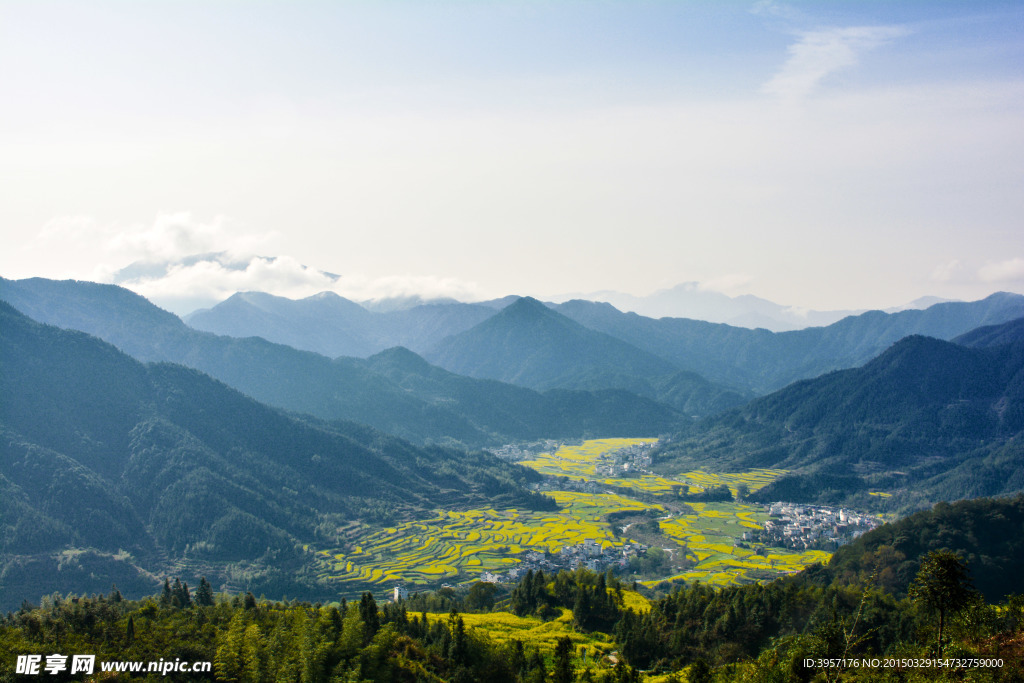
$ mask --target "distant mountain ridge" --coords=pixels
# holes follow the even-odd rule
[[[829,326],[777,333],[685,319],[665,318],[657,320],[619,311],[610,305],[583,301],[571,301],[554,306],[555,310],[587,327],[606,333],[672,363],[681,369],[696,372],[714,382],[765,395],[797,380],[815,377],[833,370],[856,367],[875,357],[899,339],[916,334],[948,340],[981,326],[1003,323],[1024,316],[1024,296],[1000,292],[976,302],[952,302],[936,304],[924,310],[908,310],[890,314],[873,311],[845,318]]]
[[[616,372],[585,373],[584,379],[567,375],[569,367],[595,363],[576,356],[545,380],[524,369],[510,355],[508,366],[492,360],[487,368],[475,353],[478,370],[469,369],[468,360],[446,359],[444,349],[449,336],[462,335],[520,299],[516,296],[475,304],[440,301],[426,302],[414,297],[374,302],[377,311],[368,315],[348,301],[345,315],[332,312],[325,302],[337,296],[328,293],[298,301],[249,293],[236,295],[217,307],[188,318],[194,326],[230,336],[261,336],[269,340],[334,356],[340,350],[362,358],[392,346],[403,346],[443,364],[450,370],[509,381],[534,388],[556,387],[623,388],[665,402],[690,415],[701,415],[742,402],[749,395],[767,394],[792,382],[833,370],[859,366],[905,335],[922,334],[947,340],[983,325],[998,324],[1024,315],[1024,296],[999,292],[977,302],[949,302],[928,296],[899,309],[858,313],[824,326],[779,333],[674,316],[656,319],[622,311],[609,304],[576,299],[546,306],[592,330],[607,334],[636,348],[629,355],[635,362],[643,351],[671,364],[678,371],[688,372],[690,380],[705,383],[724,398],[693,400],[669,388],[647,371],[631,380]],[[698,292],[696,283],[687,283],[666,292]],[[692,389],[692,395],[707,396],[708,389]],[[249,313],[245,316],[230,313],[241,306]],[[612,351],[607,341],[592,349]],[[699,291],[701,298],[715,293]]]
[[[196,311],[184,317],[185,322],[195,329],[233,337],[257,336],[301,350],[313,351],[329,357],[350,356],[364,358],[391,347],[403,346],[422,353],[446,336],[470,328],[494,314],[494,308],[483,304],[468,304],[452,301],[412,301],[408,304],[380,302],[381,310],[371,310],[331,292],[323,292],[304,299],[294,300],[257,292],[236,293],[212,308]]]
[[[265,403],[327,419],[354,420],[419,443],[456,441],[475,446],[541,438],[577,438],[584,435],[657,434],[670,430],[683,418],[670,408],[624,392],[583,395],[574,393],[557,402],[536,392],[477,380],[448,378],[421,396],[413,385],[403,386],[376,370],[370,361],[345,357],[334,359],[256,338],[237,339],[194,330],[173,315],[156,307],[140,296],[114,285],[37,279],[14,281],[0,279],[0,297],[39,322],[80,330],[98,336],[141,361],[170,361],[199,369]],[[592,403],[603,407],[594,414],[584,409]],[[443,385],[463,396],[443,395]]]
[[[609,303],[619,310],[657,319],[665,317],[692,319],[752,329],[760,328],[778,332],[831,324],[845,317],[863,312],[859,310],[818,311],[783,305],[749,294],[732,297],[704,286],[698,282],[684,282],[643,297],[610,290],[559,297],[558,301],[585,300],[597,303]]]

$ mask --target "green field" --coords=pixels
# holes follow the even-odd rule
[[[437,510],[434,516],[382,529],[367,529],[348,547],[318,550],[321,578],[377,587],[399,583],[434,587],[441,582],[471,582],[485,571],[503,573],[520,561],[515,557],[524,551],[557,552],[561,547],[593,540],[605,547],[637,542],[627,531],[617,537],[604,517],[613,512],[649,512],[659,519],[659,544],[674,558],[687,558],[685,570],[643,582],[650,585],[673,579],[694,580],[720,585],[749,582],[773,574],[790,573],[815,562],[827,561],[829,554],[819,551],[796,552],[774,548],[757,551],[735,545],[746,530],[760,528],[767,516],[760,507],[734,503],[681,503],[676,491],[695,491],[724,484],[734,491],[742,484],[753,492],[784,473],[780,470],[756,470],[740,473],[685,472],[673,478],[645,475],[637,477],[603,477],[598,472],[615,450],[641,443],[652,443],[654,438],[589,440],[578,446],[565,446],[520,463],[544,474],[611,487],[607,492],[546,491],[559,504],[560,511],[539,513],[512,509],[463,511]],[[643,501],[629,497],[630,489],[643,494]]]

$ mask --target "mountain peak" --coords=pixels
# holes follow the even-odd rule
[[[501,313],[505,315],[514,316],[522,316],[527,315],[532,316],[549,314],[553,312],[542,302],[532,297],[526,296],[519,298],[504,308]]]
[[[380,368],[386,366],[401,369],[405,371],[421,373],[430,369],[430,364],[416,353],[403,346],[394,346],[367,358],[367,362],[373,367]]]

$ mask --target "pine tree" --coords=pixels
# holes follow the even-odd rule
[[[544,683],[547,679],[547,673],[543,657],[541,655],[539,649],[535,649],[530,659],[528,674],[526,680],[532,683]]]
[[[362,595],[359,607],[359,613],[362,620],[366,627],[364,638],[367,644],[379,630],[380,624],[377,607],[371,592],[365,592]]]
[[[578,585],[576,593],[576,597],[572,609],[575,625],[581,630],[586,629],[591,617],[591,612],[592,602],[587,585]]]
[[[535,609],[536,604],[533,598],[534,574],[533,570],[529,569],[526,575],[519,583],[513,592],[512,599],[512,607],[514,612],[520,616],[530,613]]]
[[[206,579],[204,575],[200,580],[195,599],[196,603],[201,606],[212,606],[214,603],[214,596],[212,587]]]
[[[176,607],[183,608],[191,606],[192,602],[187,583],[182,583],[177,577],[171,590],[171,604]]]
[[[527,661],[524,648],[522,641],[517,639],[512,641],[509,657],[510,667],[515,676],[522,677],[525,672]]]
[[[573,652],[573,647],[571,639],[567,636],[564,636],[558,640],[556,645],[554,663],[553,676],[552,680],[556,683],[572,683],[574,679],[574,672],[571,659]]]

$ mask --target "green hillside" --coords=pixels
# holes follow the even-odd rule
[[[373,361],[344,357],[334,359],[256,338],[229,338],[192,330],[179,319],[123,288],[95,283],[36,279],[16,281],[0,279],[0,298],[39,322],[80,330],[105,340],[141,361],[167,361],[193,367],[269,405],[330,420],[352,420],[421,444],[458,442],[473,447],[546,437],[565,438],[624,433],[659,433],[670,431],[681,419],[672,409],[624,392],[563,394],[560,400],[493,382],[447,376],[438,368],[409,373],[380,359]],[[413,379],[417,373],[433,379]]]
[[[303,548],[316,540],[336,543],[343,526],[356,520],[391,521],[445,505],[455,508],[502,505],[552,507],[552,502],[520,488],[535,474],[484,454],[418,447],[360,425],[298,418],[261,404],[196,371],[172,364],[143,365],[94,337],[39,324],[0,303],[0,483],[4,514],[0,532],[0,593],[6,597],[72,582],[78,591],[102,589],[112,576],[125,575],[144,583],[147,572],[165,571],[168,566],[205,567],[225,581],[241,581],[273,591],[312,594],[322,591],[305,572],[315,558]],[[74,549],[89,551],[84,558],[73,555],[63,579],[61,553]]]
[[[917,336],[904,339],[867,365],[800,382],[735,410],[705,421],[679,434],[658,458],[656,468],[666,472],[703,465],[727,471],[758,467],[782,468],[796,471],[756,493],[759,500],[814,501],[896,509],[916,508],[930,502],[1024,491],[1024,348],[1019,343],[988,349],[971,349],[935,339]],[[888,497],[868,495],[880,492],[892,495]]]
[[[428,360],[453,372],[473,377],[493,379],[539,390],[558,389],[621,389],[671,406],[688,416],[703,416],[744,403],[749,397],[726,387],[715,385],[694,372],[681,372],[675,365],[614,337],[585,327],[530,297],[522,297],[477,326],[442,341],[424,355]]]

